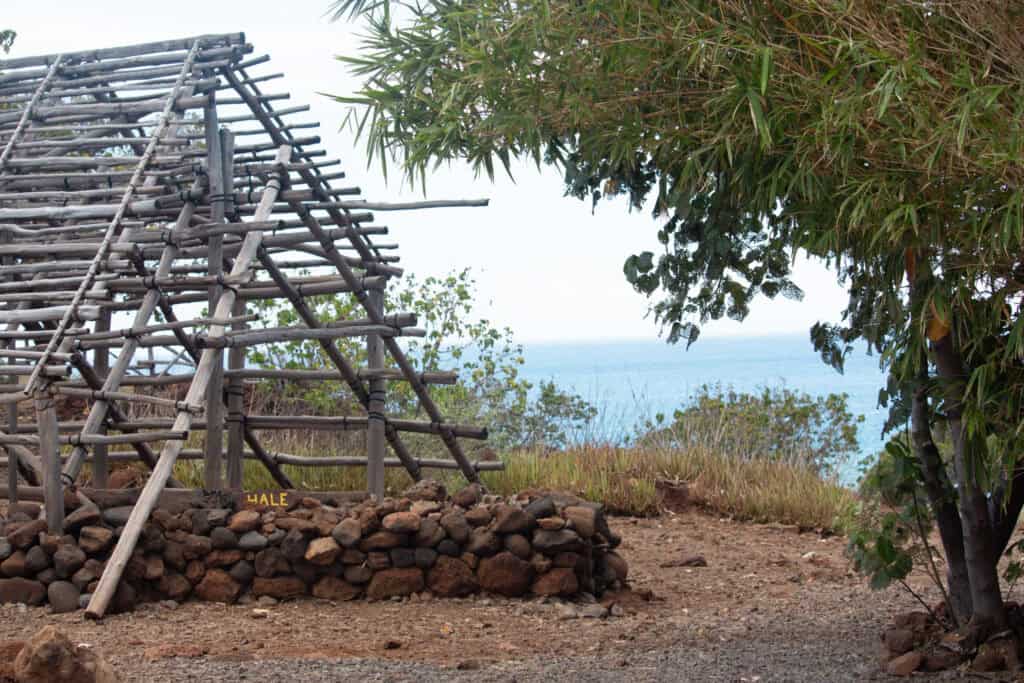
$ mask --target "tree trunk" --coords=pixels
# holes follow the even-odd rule
[[[925,358],[912,399],[911,428],[915,451],[921,466],[925,490],[939,530],[947,565],[947,580],[950,611],[958,625],[967,623],[972,614],[971,586],[965,556],[963,531],[955,500],[955,493],[950,483],[947,471],[932,437],[929,420],[930,416],[925,384],[927,376],[927,359]]]
[[[972,623],[980,628],[1000,630],[1006,627],[1006,617],[1000,589],[997,567],[998,555],[994,551],[994,536],[985,493],[980,484],[979,459],[982,454],[971,452],[962,424],[963,398],[966,376],[961,356],[955,345],[954,334],[950,334],[932,345],[939,377],[945,382],[946,399],[944,404],[952,441],[956,474],[959,491],[959,505],[964,541],[965,560],[971,585]]]

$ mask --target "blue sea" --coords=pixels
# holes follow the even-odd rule
[[[661,412],[668,418],[702,384],[717,384],[749,392],[765,386],[783,386],[815,395],[846,392],[851,413],[865,417],[858,431],[862,457],[877,453],[883,445],[881,433],[886,411],[877,407],[878,392],[886,383],[877,358],[860,349],[849,357],[842,375],[823,363],[805,334],[783,336],[702,338],[687,350],[684,345],[669,345],[658,339],[643,341],[526,343],[523,376],[532,382],[550,379],[563,388],[571,389],[599,407],[598,434],[606,439],[632,433],[637,425]],[[859,458],[854,458],[840,475],[846,484],[855,482]]]

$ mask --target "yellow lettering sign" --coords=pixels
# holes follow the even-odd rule
[[[246,505],[255,506],[282,507],[285,508],[289,506],[288,492],[284,491],[264,491],[260,492],[246,492],[244,500]]]

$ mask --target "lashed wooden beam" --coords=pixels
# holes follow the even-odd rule
[[[169,477],[183,445],[182,441],[170,441],[165,444],[156,467],[150,476],[129,518],[86,610],[86,616],[98,619],[104,615],[142,531]],[[205,349],[200,358],[193,382],[185,398],[185,403],[202,404],[213,369],[213,364],[219,357],[213,349]],[[257,231],[248,234],[231,271],[231,275],[239,275],[247,271],[255,257],[263,235]],[[263,211],[257,213],[257,220],[266,220],[280,188],[280,180],[270,179],[261,204]],[[227,290],[220,296],[214,318],[225,318],[231,315],[235,297],[232,290]],[[193,414],[181,410],[175,420],[174,431],[189,432]],[[283,145],[277,157],[281,164],[291,157],[291,148]],[[211,326],[210,335],[214,337],[224,334],[224,326]]]

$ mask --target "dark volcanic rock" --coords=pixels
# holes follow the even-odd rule
[[[239,540],[237,535],[226,527],[221,526],[213,528],[209,535],[213,549],[233,549],[238,547]]]
[[[306,584],[296,576],[283,576],[285,577],[269,578],[258,577],[253,580],[252,592],[254,596],[258,597],[266,595],[280,600],[296,598],[305,595],[307,590]]]
[[[580,552],[584,546],[581,538],[574,531],[567,529],[552,531],[540,529],[533,533],[533,545],[536,550],[549,554],[556,554],[560,552]]]
[[[524,510],[535,519],[538,519],[555,516],[557,512],[554,500],[549,495],[541,498],[536,499],[526,506]]]
[[[64,579],[70,578],[76,572],[83,567],[87,559],[86,554],[77,545],[62,545],[54,555],[53,558],[54,567],[58,577]]]
[[[534,574],[532,565],[508,552],[502,552],[494,556],[482,559],[476,573],[482,589],[508,597],[517,597],[523,595],[530,589]]]
[[[46,593],[46,589],[42,583],[19,577],[6,579],[0,579],[0,603],[21,603],[36,606],[43,603]]]
[[[475,575],[468,565],[458,559],[445,556],[440,556],[428,573],[428,586],[433,593],[442,597],[462,597],[476,592],[479,588],[479,584]]]
[[[406,568],[402,569],[394,568],[380,571],[374,574],[367,589],[367,596],[372,599],[380,600],[398,596],[406,596],[421,591],[424,586],[424,579],[422,570],[415,568]]]
[[[226,572],[220,569],[209,569],[203,579],[195,588],[196,595],[203,600],[230,604],[236,600],[241,590],[239,584]]]
[[[25,560],[25,569],[30,574],[35,574],[45,569],[50,566],[50,559],[41,546],[33,546],[26,551]]]
[[[47,587],[47,598],[53,612],[56,613],[65,613],[75,611],[79,608],[80,589],[71,583],[66,581],[55,581]]]
[[[321,578],[313,587],[312,593],[315,597],[335,601],[348,601],[354,599],[360,595],[361,589],[348,583],[341,579],[334,577],[329,576]]]

